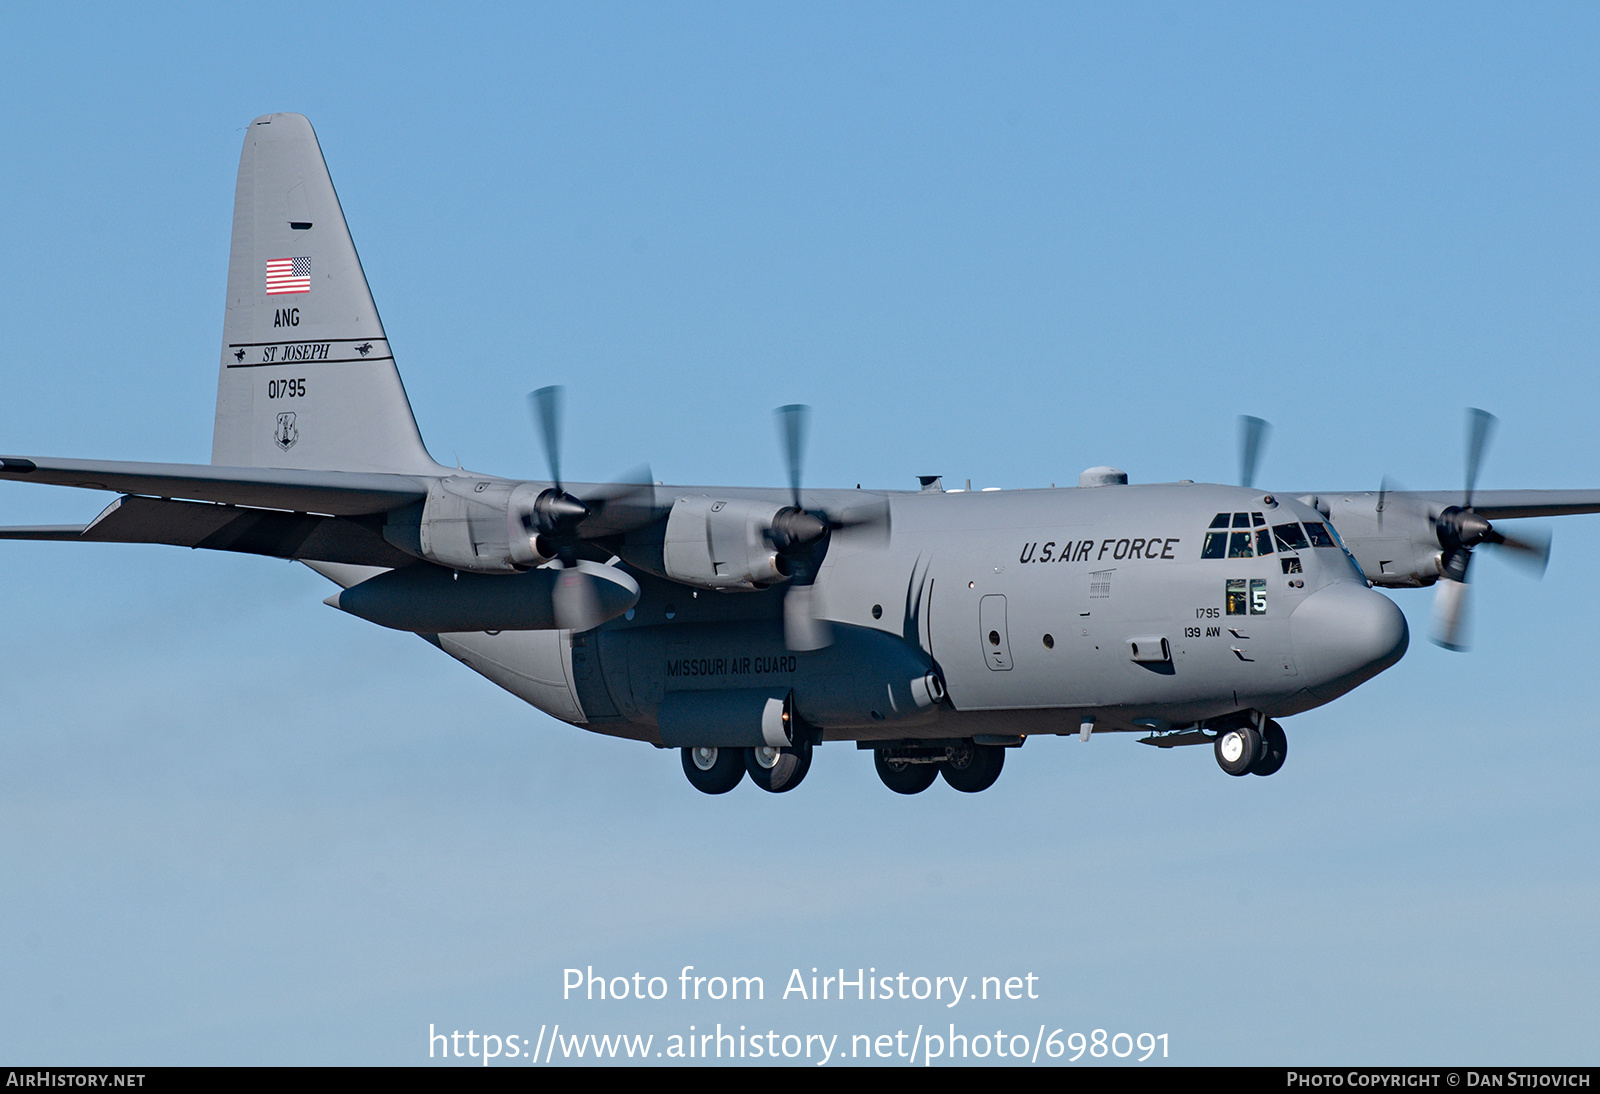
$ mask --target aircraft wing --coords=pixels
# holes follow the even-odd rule
[[[378,526],[363,520],[203,502],[178,501],[140,496],[125,496],[116,500],[90,524],[0,527],[0,539],[125,543],[152,543],[265,555],[274,557],[395,568],[417,561],[386,542]]]
[[[1473,495],[1473,510],[1490,520],[1600,513],[1600,490],[1476,490]],[[1393,495],[1443,508],[1463,505],[1462,491],[1417,492],[1413,491],[1396,491]]]
[[[428,486],[424,478],[392,473],[304,470],[40,458],[0,457],[0,481],[13,480],[251,507],[343,516],[379,514],[426,498]]]

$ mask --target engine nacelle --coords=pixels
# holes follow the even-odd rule
[[[1442,550],[1431,511],[1418,506],[1388,502],[1382,515],[1377,512],[1378,496],[1372,492],[1346,496],[1330,496],[1319,499],[1329,506],[1324,511],[1330,518],[1345,546],[1358,562],[1369,581],[1380,587],[1421,587],[1431,585],[1442,575]]]
[[[554,557],[541,550],[541,539],[524,519],[542,490],[534,484],[454,477],[432,481],[426,500],[391,516],[383,529],[384,538],[403,551],[449,569],[473,573],[498,574],[512,573],[536,567]]]
[[[769,537],[769,528],[782,507],[769,503],[737,499],[718,499],[702,495],[676,499],[668,517],[663,545],[663,565],[666,575],[675,581],[704,588],[727,590],[756,590],[787,580],[779,555]]]

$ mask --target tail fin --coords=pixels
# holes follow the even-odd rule
[[[273,114],[254,119],[247,132],[238,174],[212,460],[216,465],[433,474],[440,470],[423,445],[319,145],[308,119],[298,114]]]

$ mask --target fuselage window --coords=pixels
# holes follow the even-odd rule
[[[1228,558],[1249,558],[1253,557],[1250,532],[1232,532]]]
[[[1226,579],[1225,586],[1226,614],[1230,616],[1241,615],[1266,615],[1266,579]]]
[[[1226,615],[1231,616],[1240,616],[1248,614],[1247,579],[1226,579],[1225,588]]]
[[[1232,517],[1232,527],[1238,529],[1240,528],[1247,529],[1251,527],[1248,513],[1234,513]]]

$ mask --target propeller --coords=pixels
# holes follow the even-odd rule
[[[889,503],[882,499],[835,513],[803,508],[800,489],[805,435],[811,408],[797,403],[779,407],[775,412],[791,493],[791,505],[779,510],[769,524],[768,535],[779,557],[779,565],[791,577],[783,602],[785,641],[789,650],[806,651],[824,648],[832,643],[832,627],[820,616],[821,604],[813,585],[835,533],[873,536],[880,542],[887,542],[890,530]]]
[[[1252,486],[1261,449],[1271,428],[1269,422],[1257,417],[1242,414],[1239,418],[1240,434],[1240,485],[1248,489]]]
[[[1443,572],[1434,598],[1433,641],[1445,648],[1457,651],[1466,650],[1467,576],[1474,547],[1481,544],[1505,547],[1514,553],[1506,557],[1531,568],[1541,577],[1547,565],[1551,545],[1548,532],[1525,538],[1510,537],[1495,529],[1489,521],[1473,509],[1472,503],[1483,457],[1497,418],[1483,409],[1469,408],[1465,484],[1462,506],[1448,506],[1434,518],[1434,528],[1443,553]]]
[[[590,630],[604,622],[601,592],[593,583],[599,579],[586,572],[578,554],[584,539],[622,532],[654,519],[654,490],[648,466],[637,469],[625,478],[633,480],[599,486],[580,498],[564,490],[560,464],[563,388],[549,385],[529,394],[529,404],[541,439],[553,486],[540,492],[519,515],[524,531],[540,538],[540,553],[554,558],[561,571],[552,594],[553,609],[559,627],[576,631]]]

